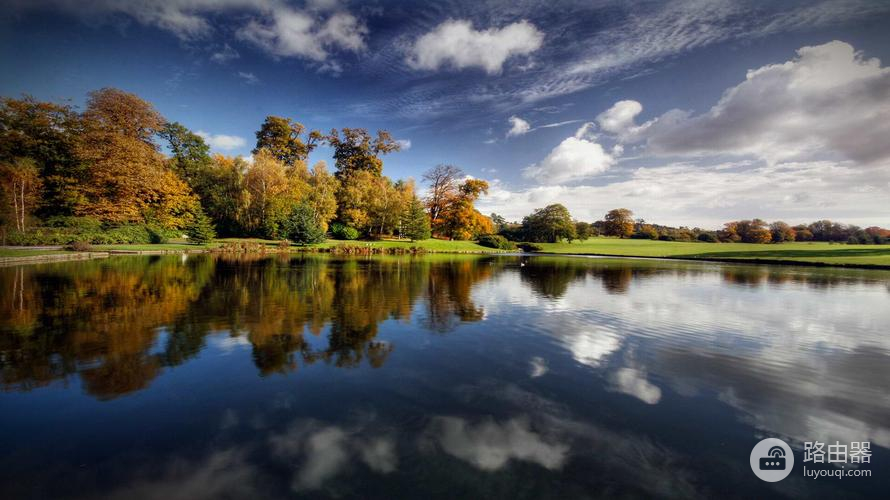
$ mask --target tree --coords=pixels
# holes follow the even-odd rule
[[[408,209],[405,214],[402,226],[404,235],[413,241],[424,240],[431,238],[431,229],[429,217],[426,212],[423,205],[415,195],[411,200]]]
[[[507,226],[507,222],[505,218],[495,213],[491,213],[488,218],[491,220],[496,232],[499,233],[504,230]]]
[[[217,154],[212,157],[212,162],[206,173],[206,179],[199,181],[203,191],[200,195],[202,206],[205,212],[211,219],[221,234],[237,236],[247,233],[248,210],[250,197],[245,185],[244,174],[249,168],[249,164],[241,157],[230,157]]]
[[[633,213],[630,209],[620,208],[609,211],[604,218],[604,233],[608,236],[617,236],[621,238],[632,236],[634,227]]]
[[[194,133],[178,122],[166,123],[158,134],[167,141],[171,154],[171,160],[170,164],[173,171],[181,178],[203,199],[202,192],[206,187],[202,182],[207,180],[206,173],[213,161],[210,155],[210,149],[203,138]]]
[[[791,226],[784,222],[780,221],[777,221],[770,224],[771,240],[776,243],[795,241],[796,237],[796,232]]]
[[[491,220],[480,213],[474,206],[474,202],[480,197],[488,192],[488,183],[480,179],[467,179],[458,185],[455,194],[447,199],[438,218],[431,221],[434,232],[453,239],[464,240],[474,239],[483,234],[488,234],[494,231]]]
[[[20,99],[0,98],[0,163],[11,164],[18,158],[32,158],[36,164],[42,181],[39,212],[46,216],[59,215],[71,215],[79,198],[74,187],[84,180],[84,168],[74,153],[76,138],[81,132],[81,117],[70,106],[38,101],[27,95]]]
[[[336,195],[340,184],[336,177],[329,173],[324,162],[318,162],[313,167],[308,177],[308,192],[304,201],[311,210],[316,221],[323,231],[327,231],[329,222],[336,216],[337,208],[337,202]]]
[[[523,219],[523,234],[528,241],[535,242],[549,242],[554,243],[566,239],[570,241],[576,237],[575,225],[567,208],[560,204],[553,204],[541,209],[538,209]]]
[[[334,156],[337,170],[336,175],[341,181],[356,172],[366,171],[378,176],[382,175],[383,161],[379,156],[400,150],[400,144],[392,138],[388,131],[379,130],[375,139],[363,128],[343,128],[340,133],[335,129],[325,138],[327,142],[334,150]]]
[[[83,133],[79,135],[75,150],[78,157],[86,165],[86,178],[76,186],[79,195],[75,211],[77,215],[92,216],[107,222],[151,222],[152,218],[163,221],[164,227],[181,228],[190,220],[191,214],[179,210],[185,205],[197,206],[196,199],[188,202],[184,199],[192,197],[189,187],[167,168],[157,146],[152,140],[165,124],[163,117],[149,104],[135,95],[116,89],[106,88],[90,93],[83,117]]]
[[[575,238],[580,241],[584,241],[594,236],[594,230],[591,224],[586,222],[580,221],[575,221]]]
[[[16,158],[11,164],[0,164],[0,180],[4,194],[4,199],[11,200],[16,230],[25,231],[27,218],[33,213],[39,202],[42,183],[37,165],[32,158]]]
[[[301,124],[286,118],[275,116],[267,116],[256,136],[257,140],[255,149],[251,152],[255,155],[262,150],[266,151],[289,168],[293,167],[299,162],[305,162],[309,155],[324,137],[319,131],[310,131],[305,141],[301,138],[306,128]]]
[[[282,234],[287,238],[295,243],[303,245],[318,243],[324,241],[325,237],[325,232],[318,223],[312,209],[305,204],[302,203],[295,206],[282,224]]]
[[[216,236],[216,232],[210,219],[200,210],[193,218],[186,229],[186,233],[190,241],[199,244],[205,245],[211,243]]]
[[[280,237],[280,225],[283,219],[289,215],[297,200],[292,191],[293,187],[286,172],[284,163],[265,150],[261,150],[254,156],[254,160],[244,177],[244,183],[248,196],[248,203],[245,220],[245,228],[250,232],[272,238]]]
[[[441,164],[432,168],[423,174],[423,178],[429,185],[429,193],[425,201],[430,214],[433,226],[439,225],[441,216],[447,206],[452,203],[458,196],[458,179],[462,177],[463,173],[461,169],[452,165]]]

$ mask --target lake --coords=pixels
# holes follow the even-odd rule
[[[0,365],[3,391],[0,395],[0,498],[179,498],[308,497],[373,498],[802,497],[885,497],[890,481],[890,272],[598,258],[443,255],[341,259],[318,256],[170,256],[133,257],[0,268]],[[870,442],[870,463],[845,467],[872,471],[872,477],[808,478],[802,467],[835,470],[836,465],[803,463],[805,442]],[[754,444],[767,437],[780,437],[794,448],[795,470],[783,481],[768,484],[755,477],[748,462]]]

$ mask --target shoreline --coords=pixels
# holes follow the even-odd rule
[[[600,253],[565,253],[541,251],[537,252],[520,252],[497,250],[424,250],[420,252],[408,250],[390,253],[379,247],[371,247],[377,250],[363,253],[338,253],[332,250],[337,247],[296,247],[283,251],[253,252],[233,252],[221,251],[217,248],[173,249],[143,250],[116,249],[85,252],[57,253],[37,255],[13,256],[0,257],[0,267],[17,265],[99,259],[114,256],[129,255],[133,256],[199,254],[213,253],[218,254],[232,254],[245,253],[271,255],[302,253],[323,253],[346,256],[407,255],[444,254],[522,256],[575,257],[592,257],[678,261],[735,264],[832,268],[871,270],[890,270],[890,265],[871,264],[830,263],[814,261],[803,261],[783,259],[738,258],[671,256],[646,256]],[[31,250],[26,247],[21,250]]]

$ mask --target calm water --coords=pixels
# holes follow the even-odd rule
[[[890,273],[583,258],[445,256],[348,260],[320,258],[231,258],[163,256],[0,268],[0,450],[0,498],[86,497],[191,499],[231,497],[498,498],[851,496],[886,498],[890,475]],[[803,442],[870,441],[872,478],[806,478],[803,474]],[[764,437],[782,437],[795,448],[795,471],[780,483],[767,484],[754,477],[748,462],[752,446]]]

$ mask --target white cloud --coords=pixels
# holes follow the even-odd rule
[[[534,463],[551,470],[559,470],[567,458],[569,446],[562,443],[554,442],[531,429],[529,419],[521,418],[514,418],[500,424],[490,420],[483,421],[475,425],[462,418],[452,417],[436,417],[432,424],[435,436],[443,450],[447,453],[463,460],[482,470],[493,471],[503,468],[511,459]]]
[[[666,113],[656,120],[645,134],[651,153],[686,155],[707,154],[753,155],[773,163],[796,159],[808,159],[831,153],[838,153],[861,163],[872,163],[890,158],[890,72],[890,68],[882,67],[879,60],[866,58],[849,44],[838,40],[822,45],[798,49],[798,57],[785,63],[765,66],[748,72],[744,82],[727,90],[717,104],[704,114],[694,115],[677,110]]]
[[[412,141],[409,139],[400,139],[396,141],[399,145],[402,151],[404,151],[409,150],[412,146]]]
[[[367,28],[354,16],[346,12],[338,12],[322,23],[315,13],[284,7],[278,7],[262,20],[253,18],[237,32],[237,37],[253,44],[276,56],[291,57],[302,57],[317,61],[327,60],[329,48],[337,48],[357,52],[365,48],[364,38],[367,34]]]
[[[199,130],[195,132],[214,150],[231,150],[243,147],[246,145],[246,140],[239,136],[220,134],[212,134]]]
[[[237,74],[238,77],[243,79],[247,84],[252,85],[257,84],[261,81],[254,74],[250,72],[245,72],[239,71]]]
[[[500,28],[490,28],[486,30],[475,30],[469,20],[452,20],[444,22],[415,41],[408,54],[407,62],[412,68],[433,70],[449,65],[459,69],[474,67],[482,68],[489,74],[501,73],[504,63],[513,56],[532,54],[543,45],[544,34],[528,21],[522,20]]]
[[[641,104],[634,100],[623,100],[617,102],[610,108],[597,116],[595,120],[603,131],[614,134],[625,140],[630,136],[640,133],[647,125],[639,126],[635,125],[635,118],[641,113],[643,108]]]
[[[590,221],[601,219],[608,210],[617,207],[626,207],[634,210],[637,216],[662,224],[696,226],[718,228],[726,221],[753,217],[799,223],[825,218],[866,226],[886,224],[886,202],[882,196],[863,196],[863,193],[884,193],[890,185],[890,161],[872,169],[863,169],[851,161],[835,162],[830,161],[802,162],[755,166],[756,162],[742,161],[730,163],[711,162],[675,163],[657,167],[640,167],[630,172],[628,177],[601,185],[545,185],[515,190],[498,183],[492,183],[489,194],[477,203],[483,213],[497,212],[510,220],[519,220],[534,209],[552,203],[563,203],[577,219]]]
[[[506,133],[507,137],[519,136],[528,133],[531,129],[529,122],[519,117],[515,116],[511,116],[508,121],[511,125],[510,130]]]
[[[301,57],[320,62],[328,60],[331,50],[336,49],[355,52],[363,51],[368,30],[362,21],[332,1],[316,1],[304,8],[293,7],[280,0],[101,0],[90,2],[74,0],[30,0],[17,2],[13,7],[19,9],[33,9],[42,8],[66,11],[82,17],[92,23],[114,20],[115,16],[124,15],[134,19],[139,23],[166,31],[185,41],[207,40],[221,29],[213,23],[222,13],[239,14],[238,19],[247,19],[236,31],[237,38],[250,42],[273,55],[284,57]],[[238,56],[227,44],[223,50],[213,53],[210,60],[221,63]]]
[[[542,161],[523,170],[523,176],[541,183],[552,185],[587,178],[603,172],[616,163],[616,158],[606,151],[601,144],[595,142],[595,137],[591,137],[590,130],[592,124],[585,124],[576,132],[575,136],[567,138],[554,148]]]
[[[211,61],[220,64],[224,64],[231,60],[239,58],[240,54],[228,44],[224,44],[222,48],[213,52],[210,58]]]

